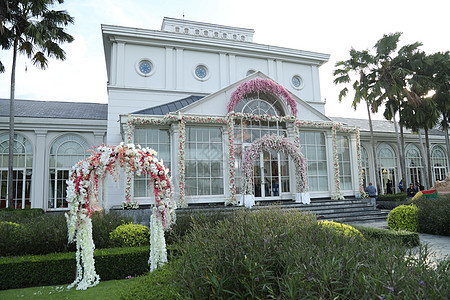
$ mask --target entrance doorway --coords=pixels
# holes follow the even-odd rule
[[[253,187],[255,198],[259,200],[273,200],[282,199],[282,194],[290,192],[289,179],[288,158],[282,153],[271,151],[263,151],[259,156],[259,160],[256,160],[253,166]],[[245,148],[250,147],[247,144]]]
[[[395,168],[382,168],[381,170],[380,168],[381,184],[381,193],[384,194],[391,194],[396,193],[396,182],[395,180],[396,176],[396,172]]]

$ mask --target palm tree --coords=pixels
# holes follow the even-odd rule
[[[418,49],[422,44],[418,42],[404,46],[395,53],[397,49],[399,40],[401,33],[397,33],[385,35],[376,43],[374,48],[376,52],[374,59],[375,65],[373,69],[373,73],[376,80],[373,88],[374,92],[377,96],[372,106],[375,111],[384,103],[386,106],[385,117],[390,115],[393,120],[396,134],[402,178],[406,178],[406,173],[404,149],[402,145],[398,131],[398,124],[395,115],[405,98],[413,105],[420,105],[420,98],[417,94],[407,88],[407,79],[412,76],[414,72],[409,67],[409,63],[412,57],[417,53]]]
[[[447,153],[447,160],[450,165],[450,145],[449,136],[450,114],[450,52],[438,52],[427,57],[425,61],[426,66],[430,69],[429,73],[432,79],[431,85],[435,93],[432,97],[432,100],[437,104],[437,108],[441,115],[441,126],[445,134]]]
[[[377,165],[376,152],[371,115],[371,105],[373,98],[373,93],[371,93],[371,88],[373,81],[370,75],[370,67],[373,63],[373,58],[367,50],[361,51],[357,51],[351,48],[350,53],[350,60],[336,62],[337,69],[332,73],[335,77],[333,82],[336,84],[348,84],[351,80],[351,73],[355,74],[359,80],[357,79],[353,82],[352,86],[355,92],[355,95],[351,106],[356,110],[358,104],[363,100],[365,101],[368,113],[372,152],[374,165],[372,167],[376,174],[377,174]],[[340,92],[339,97],[339,101],[341,101],[347,96],[348,88],[344,87]],[[376,175],[376,182],[377,190],[380,191],[380,177]]]
[[[35,0],[31,1],[23,0],[0,0],[0,18],[1,23],[0,42],[2,49],[7,50],[12,49],[13,57],[11,71],[10,104],[9,141],[8,182],[8,207],[13,208],[13,166],[14,124],[15,75],[17,54],[24,54],[30,59],[33,64],[42,69],[46,69],[48,65],[48,58],[55,58],[61,60],[65,60],[65,51],[58,45],[60,43],[73,41],[73,37],[69,34],[65,32],[63,27],[73,23],[73,18],[65,11],[56,11],[49,8],[57,3],[62,4],[64,0]]]

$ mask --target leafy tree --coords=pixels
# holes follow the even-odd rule
[[[62,4],[64,0],[0,0],[0,22],[1,20],[0,44],[3,50],[12,50],[13,57],[11,71],[10,104],[9,141],[8,184],[8,206],[13,208],[13,156],[14,134],[14,110],[15,88],[15,75],[17,56],[19,54],[24,54],[30,59],[33,64],[42,69],[46,69],[48,65],[48,58],[55,58],[61,60],[65,60],[65,52],[59,45],[60,43],[73,41],[73,37],[64,31],[64,27],[74,22],[73,19],[66,11],[60,11],[52,10],[51,7],[57,3]]]
[[[374,82],[370,72],[370,66],[374,63],[373,58],[367,50],[361,51],[357,51],[354,49],[350,49],[350,60],[336,62],[336,70],[332,73],[335,77],[334,82],[336,84],[347,84],[351,82],[351,74],[356,75],[356,79],[353,81],[352,86],[355,92],[355,95],[351,106],[356,110],[362,99],[366,103],[369,121],[369,126],[370,130],[372,151],[374,159],[374,164],[372,167],[375,172],[377,174],[377,168],[376,149],[374,139],[373,129],[371,117],[371,104],[373,100],[372,86]],[[339,97],[339,102],[348,95],[348,88],[344,87],[340,92]],[[376,184],[378,192],[380,192],[380,177],[376,175]]]
[[[376,53],[374,57],[375,65],[372,70],[375,81],[373,88],[376,98],[373,104],[373,109],[376,111],[381,104],[385,104],[386,108],[385,117],[389,116],[393,119],[395,128],[401,169],[403,178],[406,178],[406,173],[404,149],[402,145],[398,131],[398,124],[395,115],[401,106],[401,104],[405,99],[414,106],[420,104],[420,98],[415,92],[408,89],[408,80],[415,72],[409,68],[409,64],[412,57],[417,54],[419,48],[422,44],[418,42],[404,46],[396,52],[401,33],[397,33],[384,35],[376,44],[374,48]]]

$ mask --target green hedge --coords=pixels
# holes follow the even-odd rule
[[[408,200],[406,196],[408,194],[404,193],[399,193],[395,194],[391,194],[379,195],[377,197],[377,201],[406,201]]]
[[[75,280],[76,272],[75,252],[69,253],[60,253],[38,256],[7,257],[0,259],[0,290],[45,285],[69,284]],[[137,276],[149,271],[148,261],[149,257],[149,247],[97,249],[94,253],[96,273],[99,274],[101,280],[123,279],[128,276]]]
[[[419,232],[439,235],[450,236],[450,196],[440,196],[436,198],[427,198],[423,196],[413,202],[419,208],[418,214]]]
[[[354,226],[354,228],[358,229],[363,235],[367,239],[381,240],[387,242],[396,242],[403,245],[410,247],[415,247],[420,245],[420,241],[419,234],[415,232],[390,230],[358,226]]]

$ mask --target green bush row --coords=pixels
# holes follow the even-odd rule
[[[394,239],[387,242],[383,239],[351,237],[334,230],[324,230],[314,216],[295,211],[284,211],[276,208],[258,211],[241,211],[213,224],[199,224],[194,220],[189,231],[178,245],[179,256],[164,269],[144,276],[131,287],[128,294],[122,295],[123,299],[165,299],[163,294],[155,292],[155,288],[168,294],[168,299],[304,299],[443,299],[450,293],[450,259],[437,263],[435,269],[429,266],[427,248],[420,248],[419,252],[413,252]],[[368,232],[363,229],[363,234]]]
[[[66,220],[63,214],[44,214],[39,212],[39,210],[16,210],[14,211],[2,211],[0,222],[0,240],[0,256],[23,255],[31,254],[36,255],[47,254],[57,252],[64,252],[75,251],[75,244],[68,244],[67,225]],[[131,220],[112,213],[104,215],[102,214],[96,214],[92,215],[94,243],[97,249],[114,247],[114,242],[110,239],[109,234],[118,226]],[[13,222],[21,225],[17,227],[10,226],[5,222]]]
[[[0,259],[0,290],[45,285],[50,285],[67,284],[73,282],[76,276],[76,268],[75,253],[72,252],[68,253],[60,253],[37,256],[31,256],[9,257]],[[95,265],[96,271],[99,275],[101,280],[123,279],[129,276],[134,276],[143,274],[148,271],[149,247],[137,247],[133,248],[119,248],[99,249],[94,251]]]
[[[414,231],[439,235],[450,236],[450,196],[441,196],[434,198],[427,198],[422,196],[414,201],[409,205],[402,205],[395,208],[389,213],[388,220],[388,224],[391,229]]]
[[[395,194],[390,194],[378,195],[377,197],[377,201],[407,201],[407,194],[405,193],[399,193]]]
[[[400,231],[394,230],[390,230],[359,226],[353,226],[361,232],[366,239],[373,240],[379,240],[384,242],[388,244],[392,242],[409,247],[415,247],[420,245],[420,238],[418,233],[414,232],[407,231],[401,230]]]

